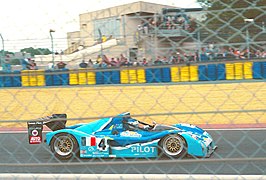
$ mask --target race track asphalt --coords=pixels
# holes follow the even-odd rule
[[[189,157],[179,160],[163,158],[155,159],[122,159],[77,159],[70,162],[60,161],[53,157],[49,149],[45,144],[37,145],[28,145],[27,132],[15,133],[1,133],[0,136],[0,173],[58,173],[71,174],[75,173],[80,174],[207,174],[216,175],[220,174],[243,175],[266,175],[266,143],[265,139],[266,135],[266,129],[260,129],[242,130],[208,130],[215,140],[217,144],[218,148],[210,158],[202,159],[198,159]]]

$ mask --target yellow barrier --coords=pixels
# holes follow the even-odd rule
[[[243,79],[243,63],[234,63],[235,77],[236,81],[237,80]]]
[[[146,83],[145,70],[143,69],[138,69],[137,72],[137,79],[138,83]]]
[[[181,69],[181,81],[184,82],[189,81],[190,77],[189,68],[189,66],[182,66]]]
[[[37,79],[37,75],[38,77],[37,73],[33,72],[34,71],[29,71],[29,86],[37,86],[38,80]]]
[[[77,85],[78,83],[78,72],[76,72],[73,70],[71,71],[69,71],[69,84],[72,85]]]
[[[199,81],[198,72],[198,66],[189,66],[190,76],[190,81]]]
[[[234,80],[235,78],[234,73],[235,75],[234,70],[234,64],[228,63],[225,64],[226,72],[226,79],[229,80]]]
[[[84,71],[87,69],[78,69],[80,70],[78,74],[78,84],[81,85],[86,85],[87,83],[87,73]]]
[[[247,79],[253,79],[252,67],[253,63],[251,62],[245,62],[244,65],[244,78]]]
[[[95,72],[87,72],[87,76],[88,82],[87,80],[88,84],[96,84],[96,77]]]
[[[137,83],[137,75],[136,71],[137,73],[136,69],[130,69],[129,72],[129,82],[130,84],[134,84]]]
[[[21,80],[22,86],[30,86],[29,79],[29,70],[22,70],[21,73]]]
[[[22,71],[21,72],[21,80],[22,86],[45,86],[45,77],[44,72],[46,71],[42,70],[24,70]]]
[[[125,84],[129,83],[129,73],[127,69],[123,69],[125,70],[121,70],[120,73],[120,80],[121,84]]]
[[[179,67],[171,67],[171,72],[170,70],[171,74],[171,81],[174,82],[179,82],[180,80],[180,74]]]

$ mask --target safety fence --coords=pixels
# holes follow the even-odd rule
[[[76,85],[88,85],[111,84],[123,84],[150,83],[185,82],[206,81],[229,80],[266,79],[266,61],[255,62],[247,61],[243,62],[239,61],[240,62],[226,63],[216,63],[202,64],[198,65],[194,64],[189,65],[148,67],[129,67],[118,69],[87,69],[83,68],[81,69],[43,70],[31,70],[15,71],[11,73],[4,73],[0,74],[0,87],[41,86],[53,86]]]
[[[205,5],[195,11],[191,9],[179,9],[179,1],[175,1],[176,8],[167,0],[168,5],[156,5],[159,1],[149,3],[142,1],[122,6],[115,6],[102,10],[81,14],[79,21],[75,22],[81,26],[77,32],[69,33],[68,41],[69,45],[88,45],[103,34],[119,40],[119,44],[109,49],[103,47],[95,54],[78,54],[86,61],[100,54],[105,54],[111,58],[123,54],[139,61],[144,57],[154,61],[159,56],[177,60],[193,53],[200,55],[198,60],[186,58],[180,64],[170,65],[109,68],[97,68],[50,70],[29,70],[0,73],[0,179],[145,179],[266,179],[266,60],[265,56],[266,34],[265,22],[266,16],[266,0],[197,0]],[[102,131],[95,126],[91,135],[81,125],[112,117],[125,112],[130,112],[132,118],[151,125],[160,125],[150,131],[124,131],[118,125],[110,124]],[[57,135],[44,124],[41,139],[38,129],[27,129],[29,121],[36,122],[52,116],[54,114],[67,114],[65,129],[60,129]],[[9,37],[2,32],[6,50],[26,42],[30,33],[35,34],[34,26],[45,31],[45,22],[40,26],[31,21],[31,29],[13,21],[11,27],[24,36],[20,43],[9,41],[13,36]],[[46,47],[55,47],[66,39],[57,37],[59,32],[66,32],[63,28],[69,24],[63,22],[62,27],[53,32],[45,32],[51,39],[35,39],[37,44],[31,43],[32,48],[42,45]],[[168,133],[176,132],[175,128],[167,130],[172,125],[183,129],[176,134],[188,139],[170,138],[171,134],[159,139],[158,144],[145,136],[145,133],[158,134],[160,127]],[[72,1],[53,1],[54,12],[61,17],[68,15],[70,11],[62,7]],[[33,7],[40,12],[45,11],[45,17],[56,22],[57,16],[47,17],[53,10],[49,4],[47,10],[39,1]],[[75,1],[71,10],[75,9],[76,5],[87,7],[86,2],[91,3],[92,11],[97,10],[94,5],[108,3],[102,0],[93,2],[89,1]],[[211,148],[204,145],[217,145],[217,147],[209,157],[196,156],[196,151],[210,152]],[[147,141],[118,147],[114,139],[119,143],[139,139],[143,140],[144,135]],[[21,6],[12,6],[2,18],[9,20],[9,14],[16,14]],[[63,160],[57,157],[66,155],[69,149],[74,156],[68,160]],[[197,127],[202,128],[213,138],[212,143],[206,135],[198,136],[201,131]],[[183,147],[181,157],[173,157],[171,151],[180,152],[178,147]],[[115,136],[128,135],[123,141]],[[157,15],[164,8],[166,13]],[[165,29],[165,25],[169,25],[171,29]],[[29,144],[30,140],[33,142],[41,144]],[[70,16],[68,22],[75,17]],[[139,24],[142,29],[137,29]],[[136,31],[140,32],[136,37]],[[24,26],[28,29],[23,31]],[[66,12],[60,13],[62,9]]]

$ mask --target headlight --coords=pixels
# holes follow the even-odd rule
[[[205,150],[205,146],[206,147],[204,143],[201,143],[202,152],[206,151]]]

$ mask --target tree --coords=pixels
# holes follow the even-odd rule
[[[6,54],[15,54],[13,52],[5,51],[4,52],[4,53],[3,52],[3,50],[0,50],[0,56],[3,54],[8,55]]]
[[[250,38],[251,44],[253,49],[257,49],[261,47],[266,38],[265,30],[263,27],[263,22],[265,25],[266,14],[265,16],[266,8],[266,0],[197,0],[207,10],[206,19],[204,22],[199,22],[199,29],[201,33],[201,41],[206,43],[209,42],[217,42],[225,45],[237,47],[244,46],[247,40],[247,34]],[[252,19],[253,21],[248,23],[245,19]]]
[[[214,1],[215,0],[197,0],[198,3],[203,7],[211,7]]]
[[[31,55],[31,56],[40,55],[47,55],[53,53],[47,48],[39,48],[35,49],[31,47],[27,48],[25,48],[20,50],[20,52],[24,52],[32,54]]]
[[[11,60],[10,64],[13,65],[20,65],[21,63],[19,59],[11,59]]]

